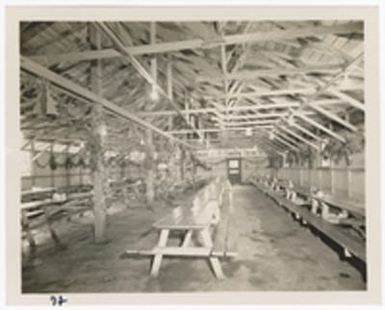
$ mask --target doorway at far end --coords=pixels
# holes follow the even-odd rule
[[[229,180],[231,184],[240,184],[242,179],[241,174],[242,173],[241,168],[241,159],[239,158],[229,158],[227,161],[227,175]]]

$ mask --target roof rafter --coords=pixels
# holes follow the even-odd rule
[[[130,121],[132,121],[146,128],[148,128],[161,135],[169,139],[191,148],[192,146],[185,142],[154,126],[150,123],[138,117],[132,113],[124,109],[102,97],[95,94],[86,88],[82,87],[42,66],[25,57],[21,56],[20,61],[21,69],[43,78],[53,83],[57,86],[64,89],[69,92],[81,97],[90,102],[98,102],[107,110],[118,116]]]
[[[188,49],[207,48],[213,48],[222,45],[229,45],[266,41],[272,41],[286,39],[293,39],[303,37],[314,36],[333,33],[346,34],[363,31],[362,22],[352,22],[337,25],[325,26],[315,26],[311,27],[282,30],[261,31],[253,33],[238,34],[234,35],[229,35],[217,40],[205,41],[202,39],[196,39],[181,41],[161,43],[140,46],[126,47],[126,51],[132,55],[136,55],[171,52]],[[48,55],[30,56],[33,60],[49,65],[66,61],[81,61],[90,60],[98,58],[108,58],[121,57],[120,53],[113,49],[106,49],[99,51],[86,51],[55,55]]]

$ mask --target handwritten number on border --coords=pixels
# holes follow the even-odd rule
[[[52,306],[63,306],[63,304],[67,302],[67,298],[66,300],[63,296],[59,295],[60,296],[51,296],[50,299]]]

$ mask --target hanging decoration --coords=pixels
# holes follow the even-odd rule
[[[345,159],[346,164],[349,165],[351,164],[351,155],[359,152],[363,150],[365,146],[365,140],[363,132],[363,128],[359,128],[359,131],[355,133],[347,130],[342,130],[338,133],[345,139],[345,143],[335,139],[330,139],[326,144],[322,151],[322,156],[329,158],[335,162],[339,163],[341,159]]]
[[[34,162],[36,165],[38,167],[42,169],[46,167],[47,167],[50,162],[50,158],[49,156],[46,163],[42,163],[36,158],[34,161]]]
[[[72,162],[71,157],[67,156],[65,163],[65,169],[68,170],[72,169],[74,166]]]
[[[288,152],[286,158],[287,164],[288,162],[289,167],[293,167],[294,165],[298,164],[299,160],[298,152],[291,150],[289,151]]]
[[[52,170],[56,170],[58,166],[56,161],[55,156],[53,153],[51,153],[49,161],[50,169]]]
[[[310,168],[313,162],[314,156],[313,152],[310,146],[306,144],[300,144],[298,146],[300,150],[297,157],[298,161],[299,162],[301,166],[306,166],[304,165],[308,164]]]

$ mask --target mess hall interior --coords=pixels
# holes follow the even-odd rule
[[[20,128],[23,140],[20,150],[21,187],[20,210],[22,293],[92,293],[254,291],[345,291],[366,289],[365,124],[364,82],[364,22],[352,20],[287,20],[117,21],[26,21],[20,23]]]

